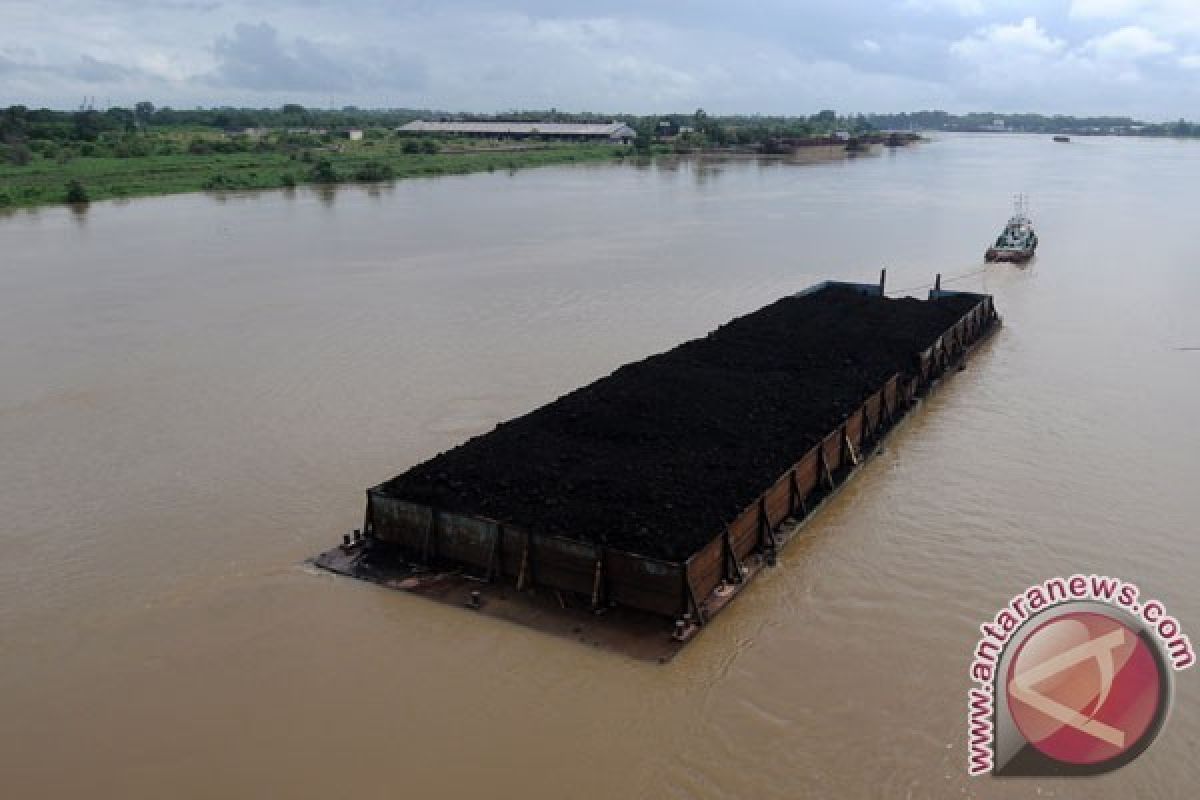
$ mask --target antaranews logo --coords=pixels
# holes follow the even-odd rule
[[[1142,600],[1137,585],[1107,576],[1078,575],[1051,578],[1013,597],[981,630],[970,668],[973,685],[968,694],[968,772],[972,775],[1025,776],[1102,774],[1127,764],[1147,749],[1165,724],[1172,696],[1172,673],[1191,667],[1196,662],[1192,644],[1159,600]]]

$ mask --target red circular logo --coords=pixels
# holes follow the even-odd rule
[[[1123,755],[1139,744],[1159,717],[1164,678],[1157,659],[1140,635],[1119,620],[1100,613],[1080,611],[1061,615],[1037,627],[1020,645],[1009,666],[1005,687],[1012,719],[1025,739],[1043,754],[1062,763],[1091,766]]]

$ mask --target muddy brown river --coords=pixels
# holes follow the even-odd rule
[[[579,166],[403,182],[389,188],[178,196],[0,216],[0,770],[5,798],[447,797],[610,798],[1185,797],[1200,779],[1200,679],[1195,669],[1177,675],[1174,710],[1159,740],[1134,764],[1097,779],[973,779],[966,776],[966,673],[981,623],[1024,587],[1054,575],[1096,572],[1138,582],[1199,638],[1200,352],[1195,187],[1200,184],[1200,142],[948,135],[928,145],[822,165],[754,162]],[[962,371],[935,393],[767,573],[669,666],[654,666],[301,566],[361,521],[365,487],[583,383],[822,279],[874,280],[884,265],[892,287],[921,294],[936,272],[958,277],[947,286],[993,293],[1005,324]],[[1029,193],[1042,247],[1030,268],[981,263],[1020,191]]]

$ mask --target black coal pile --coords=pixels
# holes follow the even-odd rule
[[[533,532],[598,543],[647,556],[680,561],[702,548],[792,465],[898,371],[913,371],[915,357],[975,305],[970,298],[946,298],[935,302],[862,296],[850,290],[831,288],[810,295],[785,298],[672,350],[622,367],[610,375],[422,463],[380,487],[385,494],[443,510],[489,517]]]

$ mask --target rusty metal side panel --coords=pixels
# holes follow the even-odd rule
[[[816,488],[819,480],[818,467],[818,449],[814,447],[808,451],[803,458],[794,465],[793,469],[797,486],[798,499],[803,500]]]
[[[920,353],[918,357],[919,363],[919,378],[922,383],[929,381],[933,371],[933,366],[935,351],[935,347],[931,347]]]
[[[606,573],[606,587],[610,601],[668,616],[678,616],[685,612],[685,569],[683,565],[654,560],[618,551],[610,551],[605,559]]]
[[[877,431],[881,423],[883,391],[882,390],[870,396],[864,404],[867,426],[871,432]]]
[[[883,399],[891,413],[894,415],[898,408],[900,375],[898,374],[892,376],[884,386],[883,395]]]
[[[843,429],[840,425],[839,428],[832,432],[822,441],[821,448],[826,467],[832,472],[841,467],[842,463],[843,435]]]
[[[515,578],[520,575],[526,543],[529,538],[528,534],[523,530],[506,525],[502,525],[499,531],[500,535],[499,556],[497,563],[497,575]]]
[[[846,437],[855,448],[861,448],[863,440],[863,418],[862,407],[861,407],[851,414],[844,424],[843,428]]]
[[[757,506],[753,505],[740,515],[730,524],[728,529],[734,551],[740,560],[756,550],[759,543],[759,527]]]
[[[792,497],[790,475],[790,471],[783,476],[769,489],[762,496],[766,512],[768,525],[773,529],[790,516],[792,511],[791,502]]]
[[[686,566],[687,579],[690,583],[694,597],[700,599],[706,598],[724,579],[725,556],[724,537],[720,535],[689,559]]]
[[[487,570],[491,564],[500,532],[498,524],[488,520],[446,512],[437,512],[437,523],[436,527],[437,539],[434,547],[438,558],[451,561],[458,564],[474,568],[481,573]]]
[[[943,353],[943,361],[956,357],[960,350],[959,343],[962,339],[960,334],[961,328],[961,321],[950,327],[941,338],[941,342]]]
[[[929,378],[930,382],[938,377],[944,372],[948,357],[945,344],[946,336],[941,336],[935,342],[933,347],[934,357],[932,367],[932,372]]]
[[[981,336],[985,330],[989,328],[995,315],[993,309],[992,302],[990,297],[985,297],[976,308],[977,317],[976,321],[977,327],[977,335]]]
[[[411,553],[420,553],[424,547],[433,523],[433,510],[429,507],[400,500],[382,495],[374,494],[370,496],[371,522],[373,533],[381,540],[394,544]]]
[[[530,556],[533,584],[590,596],[593,590],[596,563],[600,556],[600,549],[593,545],[569,541],[561,538],[535,537]]]

